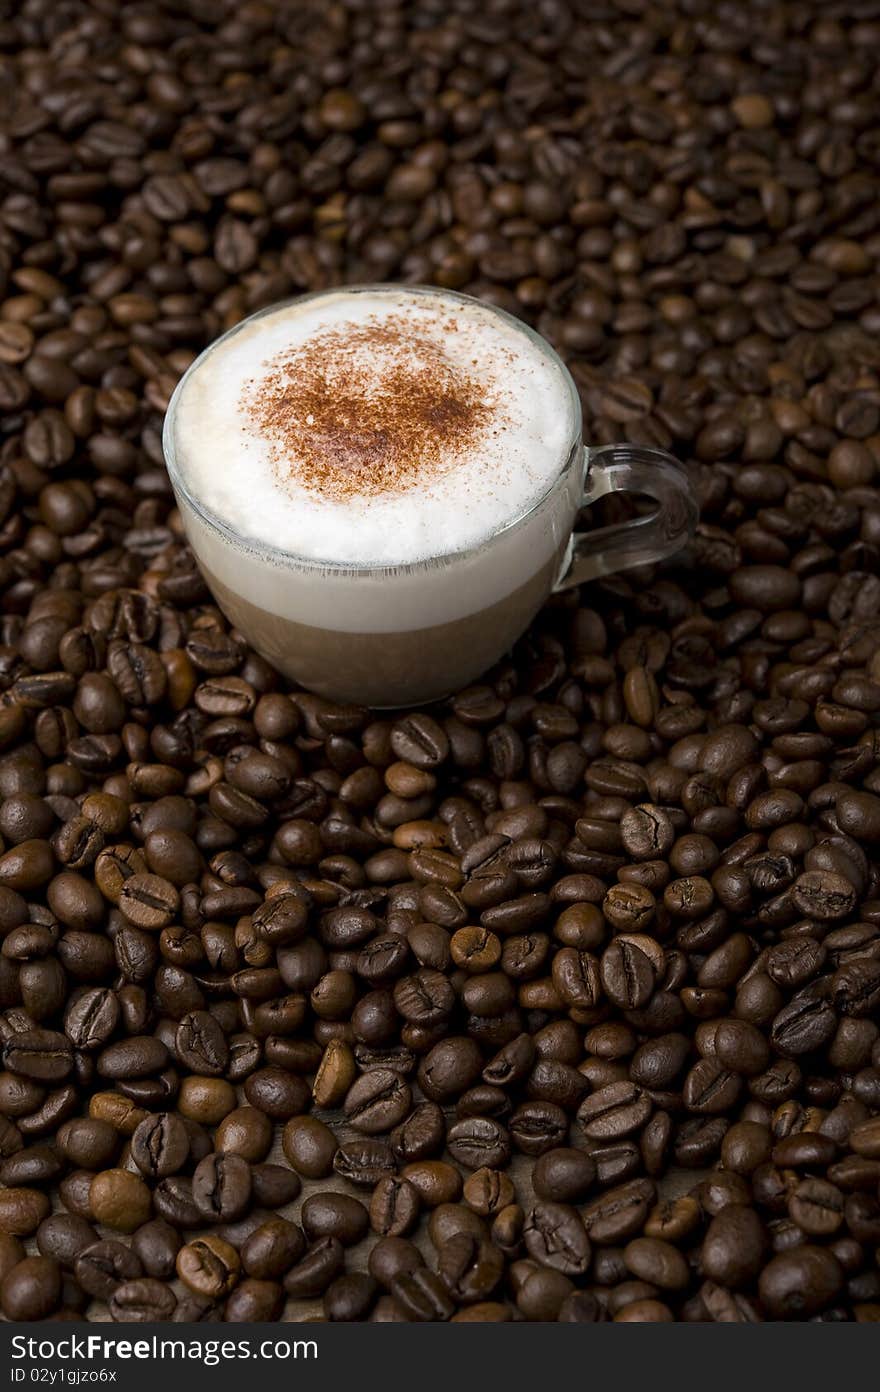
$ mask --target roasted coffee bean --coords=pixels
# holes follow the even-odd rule
[[[95,1243],[81,1252],[74,1263],[74,1273],[79,1286],[94,1298],[108,1300],[120,1283],[141,1277],[144,1272],[139,1256],[133,1248],[117,1240],[107,1239]]]
[[[313,1096],[317,1105],[323,1107],[332,1107],[340,1104],[354,1081],[356,1073],[356,1064],[352,1050],[342,1039],[330,1039],[318,1069],[313,1088]]]
[[[772,1319],[787,1319],[809,1317],[829,1306],[837,1296],[843,1283],[843,1272],[837,1259],[826,1248],[804,1245],[774,1256],[761,1273],[759,1284],[760,1299]]]
[[[160,1179],[180,1171],[185,1165],[190,1153],[190,1138],[185,1123],[174,1113],[155,1113],[140,1123],[131,1139],[131,1155],[142,1174],[147,1178]]]
[[[398,1275],[411,1273],[424,1265],[424,1257],[413,1243],[403,1238],[395,1237],[382,1237],[372,1248],[369,1255],[369,1272],[385,1289],[390,1290],[394,1280]]]
[[[366,1134],[387,1133],[403,1120],[410,1110],[412,1094],[404,1079],[395,1071],[378,1068],[361,1075],[347,1093],[344,1104],[345,1115],[356,1129]]]
[[[433,1322],[450,1320],[455,1311],[455,1304],[448,1292],[445,1284],[438,1275],[422,1267],[418,1267],[413,1271],[396,1276],[391,1283],[390,1290],[395,1302],[399,1306],[407,1320],[418,1322]]]
[[[493,1293],[500,1282],[504,1271],[504,1261],[502,1252],[490,1242],[482,1241],[467,1233],[460,1233],[453,1236],[438,1249],[438,1273],[454,1300],[460,1304],[470,1304],[486,1300]]]
[[[624,1249],[623,1258],[628,1270],[636,1279],[662,1291],[675,1291],[684,1289],[688,1284],[690,1276],[688,1265],[684,1257],[672,1243],[657,1238],[643,1237],[631,1240]]]
[[[194,1011],[184,1016],[178,1026],[175,1038],[175,1053],[180,1063],[195,1073],[207,1076],[223,1076],[229,1061],[229,1046],[221,1026],[208,1011]]]
[[[0,1182],[9,1186],[46,1185],[63,1173],[64,1166],[56,1151],[50,1146],[36,1144],[21,1149],[0,1164]]]
[[[100,1172],[92,1179],[89,1191],[89,1204],[94,1219],[101,1224],[126,1233],[132,1232],[150,1217],[151,1197],[150,1192],[143,1180],[123,1169],[115,1168]]]
[[[37,1083],[57,1083],[63,1081],[70,1073],[74,1065],[73,1050],[69,1039],[64,1035],[48,1029],[26,1028],[15,1033],[4,1042],[2,1052],[4,1067],[14,1074]]]
[[[335,1150],[332,1163],[333,1170],[342,1177],[358,1187],[372,1188],[383,1178],[394,1175],[399,1167],[389,1144],[381,1140],[364,1138],[344,1142]]]
[[[641,1128],[651,1114],[651,1100],[637,1087],[626,1080],[609,1084],[595,1092],[582,1103],[577,1114],[578,1124],[586,1137],[593,1141],[607,1141],[624,1137]]]
[[[482,1167],[467,1178],[463,1188],[463,1196],[466,1203],[478,1214],[485,1217],[492,1216],[513,1203],[515,1196],[514,1186],[508,1175],[500,1171]]]
[[[117,1025],[120,1013],[118,998],[114,992],[106,988],[93,987],[84,989],[75,996],[66,1010],[64,1018],[64,1029],[74,1048],[89,1051],[102,1047],[112,1035]]]
[[[469,1169],[478,1169],[484,1166],[494,1169],[502,1169],[509,1161],[511,1152],[510,1139],[506,1130],[496,1121],[488,1117],[476,1116],[453,1123],[447,1134],[447,1145],[450,1153],[455,1161]]]
[[[306,1240],[300,1227],[283,1218],[277,1216],[271,1218],[251,1232],[241,1246],[240,1253],[243,1268],[248,1276],[259,1279],[278,1279],[300,1259],[305,1252]]]
[[[72,1268],[81,1252],[98,1241],[98,1235],[94,1228],[82,1218],[71,1214],[57,1213],[49,1216],[41,1222],[36,1234],[37,1246],[41,1255],[55,1259],[63,1267]]]
[[[568,1130],[568,1118],[562,1108],[553,1103],[536,1101],[521,1103],[509,1120],[508,1131],[516,1148],[527,1155],[536,1156],[559,1145],[565,1140]]]
[[[379,1288],[377,1281],[366,1273],[352,1272],[339,1276],[332,1282],[323,1295],[323,1305],[326,1318],[331,1321],[360,1321],[366,1319],[376,1300]]]
[[[215,1153],[206,1156],[200,1161],[193,1172],[192,1181],[192,1195],[197,1208],[208,1222],[232,1223],[245,1214],[250,1207],[252,1185],[251,1168],[247,1161],[234,1153]]]
[[[182,1243],[182,1239],[178,1231],[163,1219],[152,1219],[136,1230],[131,1239],[131,1250],[139,1259],[147,1275],[159,1279],[168,1279],[174,1277],[176,1257]]]
[[[62,1277],[60,1265],[56,1260],[45,1256],[30,1256],[24,1258],[7,1273],[0,1283],[0,1307],[9,1321],[28,1321],[41,1320],[50,1316],[60,1304],[62,1293]]]
[[[461,1173],[456,1167],[444,1161],[434,1160],[424,1160],[409,1163],[403,1167],[401,1173],[416,1190],[422,1203],[428,1207],[455,1203],[461,1195],[463,1186]]]
[[[843,18],[815,3],[710,14],[711,6],[538,6],[512,4],[500,25],[425,0],[369,15],[316,8],[293,42],[282,6],[237,9],[232,28],[151,5],[11,7],[1,35],[11,84],[25,93],[4,133],[0,401],[0,1303],[7,1318],[68,1318],[99,1298],[113,1319],[276,1321],[288,1299],[321,1299],[327,1320],[872,1321],[879,1305],[880,390],[870,7]],[[667,449],[682,459],[702,516],[688,550],[648,568],[558,596],[535,616],[527,636],[468,688],[427,710],[342,704],[287,685],[216,606],[189,548],[163,464],[161,425],[179,375],[221,331],[297,292],[394,279],[460,290],[503,308],[550,338],[569,365],[589,421],[590,442]],[[363,1270],[345,1272],[339,1204],[312,1183],[300,1208],[329,1225],[307,1235],[281,1218],[305,1182],[338,1180],[369,1207]],[[554,1223],[534,1226],[532,1210],[572,1209],[593,1254],[571,1275],[548,1264]],[[443,663],[443,625],[418,653],[399,634],[367,639],[382,660],[420,670]],[[432,1241],[434,1270],[398,1232]],[[94,1237],[93,1222],[130,1235],[131,1246]],[[343,674],[352,652],[351,635],[335,635]],[[464,645],[479,648],[479,608]]]
[[[240,1269],[239,1257],[234,1248],[224,1239],[210,1235],[196,1239],[181,1248],[176,1260],[177,1274],[185,1286],[195,1294],[212,1300],[228,1293],[237,1281]]]
[[[419,1193],[408,1180],[397,1176],[389,1176],[379,1181],[372,1193],[369,1211],[371,1229],[380,1236],[406,1236],[416,1225],[420,1209]]]
[[[166,1321],[172,1318],[177,1302],[173,1290],[163,1281],[150,1277],[144,1277],[127,1281],[117,1286],[109,1300],[110,1317],[116,1322],[149,1322]]]
[[[174,886],[160,876],[147,873],[135,873],[126,879],[121,888],[118,901],[118,907],[129,922],[142,929],[157,931],[170,923],[178,907],[179,895]]]
[[[556,1202],[572,1203],[583,1199],[592,1187],[596,1178],[596,1166],[594,1160],[585,1152],[567,1147],[559,1147],[547,1151],[538,1158],[533,1169],[533,1185],[536,1193],[540,1198]]]
[[[253,1200],[255,1206],[272,1210],[280,1209],[292,1202],[299,1196],[302,1186],[298,1175],[285,1164],[277,1164],[263,1162],[251,1165],[251,1176]]]
[[[404,1121],[392,1131],[390,1140],[394,1155],[403,1163],[436,1156],[442,1148],[445,1140],[446,1128],[443,1112],[436,1103],[425,1101],[417,1104]]]
[[[523,1317],[531,1321],[551,1321],[557,1319],[564,1304],[574,1290],[572,1281],[562,1273],[551,1268],[536,1266],[527,1273],[516,1291],[517,1307]]]
[[[781,1009],[772,1022],[770,1041],[782,1055],[789,1058],[813,1052],[829,1041],[835,1032],[837,1023],[833,1010],[828,1002],[822,999],[806,996],[793,1000]]]
[[[654,1183],[645,1179],[636,1179],[608,1190],[581,1210],[581,1216],[588,1235],[592,1242],[602,1244],[617,1243],[634,1235],[642,1228],[656,1193]]]
[[[479,1047],[473,1039],[465,1037],[450,1037],[439,1042],[426,1054],[419,1067],[418,1076],[419,1085],[432,1102],[444,1102],[462,1093],[476,1081],[482,1069],[482,1057]]]
[[[651,960],[638,945],[622,937],[615,940],[606,950],[602,957],[599,970],[603,990],[610,1000],[622,1010],[633,1010],[645,1005],[650,998],[655,986],[655,972]]]
[[[331,1172],[337,1148],[336,1138],[328,1126],[316,1117],[303,1116],[293,1118],[285,1125],[282,1141],[285,1156],[290,1164],[303,1176],[311,1179],[324,1178]]]
[[[583,1274],[589,1266],[591,1248],[587,1233],[577,1211],[569,1205],[549,1200],[542,1200],[535,1204],[527,1217],[524,1230],[524,1240],[527,1251],[537,1262],[569,1275]]]
[[[41,1190],[27,1187],[0,1188],[0,1230],[14,1237],[26,1237],[36,1232],[40,1224],[48,1215],[50,1207],[49,1199]]]
[[[760,1270],[767,1239],[763,1226],[755,1210],[733,1202],[723,1208],[711,1221],[703,1242],[700,1255],[701,1269],[706,1277],[727,1288],[737,1289],[746,1285]]]
[[[825,1180],[807,1177],[801,1181],[791,1195],[788,1204],[789,1215],[802,1231],[812,1237],[823,1238],[831,1237],[839,1230],[844,1218],[844,1195],[834,1184]]]
[[[327,1191],[310,1194],[303,1204],[301,1212],[301,1223],[306,1236],[312,1241],[325,1237],[336,1237],[344,1246],[354,1245],[362,1239],[369,1227],[369,1214],[364,1205],[357,1199],[350,1195]]]
[[[559,1322],[594,1323],[602,1322],[606,1317],[604,1309],[599,1300],[592,1292],[575,1290],[566,1296],[559,1307],[557,1318]]]
[[[328,1235],[317,1240],[308,1247],[305,1253],[286,1273],[283,1284],[288,1295],[295,1299],[306,1299],[322,1295],[343,1269],[345,1260],[344,1248],[336,1236]]]

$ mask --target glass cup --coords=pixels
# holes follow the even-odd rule
[[[337,700],[382,708],[434,701],[474,681],[512,647],[549,595],[603,575],[666,558],[688,543],[697,521],[697,505],[683,468],[664,451],[632,445],[583,446],[581,404],[573,379],[548,343],[524,324],[492,306],[491,311],[528,336],[558,368],[569,394],[572,429],[555,477],[541,498],[476,546],[408,564],[378,567],[347,563],[343,557],[318,561],[248,538],[213,513],[188,484],[186,460],[176,438],[175,416],[182,389],[190,374],[210,372],[215,346],[279,305],[275,305],[234,326],[196,359],[179,383],[166,414],[163,437],[165,459],[186,535],[207,583],[224,614],[256,650],[285,675],[315,693]],[[657,504],[653,513],[586,533],[573,531],[579,512],[609,493],[645,494]],[[429,287],[406,287],[408,292],[471,304],[471,297]],[[388,287],[367,286],[318,292],[300,300],[376,291]]]

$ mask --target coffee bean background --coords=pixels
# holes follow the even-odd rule
[[[0,477],[0,1305],[5,1318],[671,1321],[876,1320],[880,1314],[880,875],[880,397],[879,6],[871,0],[789,3],[383,0],[140,3],[22,0],[0,18]],[[533,323],[564,354],[582,394],[588,439],[663,446],[686,462],[702,509],[693,551],[665,570],[626,574],[552,601],[508,661],[434,710],[377,714],[288,690],[214,607],[182,538],[160,450],[162,416],[179,375],[208,341],[255,309],[306,290],[382,279],[432,283],[485,297]]]

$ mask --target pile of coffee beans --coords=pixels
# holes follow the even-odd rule
[[[873,0],[300,0],[21,0],[0,19],[0,85],[13,104],[0,134],[0,1045],[0,1305],[6,1318],[655,1321],[876,1320],[880,1314],[880,489],[880,142],[877,119],[880,6]],[[589,439],[661,445],[687,462],[703,511],[693,553],[676,568],[615,578],[550,604],[510,659],[434,710],[378,714],[291,691],[222,619],[185,548],[159,445],[164,410],[179,374],[214,335],[264,304],[337,283],[387,279],[427,282],[480,295],[530,320],[564,353],[583,395]]]

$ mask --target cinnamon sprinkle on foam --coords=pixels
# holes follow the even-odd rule
[[[401,493],[442,477],[477,448],[490,423],[499,425],[497,406],[476,373],[472,376],[444,355],[442,343],[421,334],[403,315],[315,333],[306,343],[278,355],[265,365],[269,371],[246,387],[241,400],[251,429],[268,441],[279,483],[286,479],[329,501],[368,500]]]

